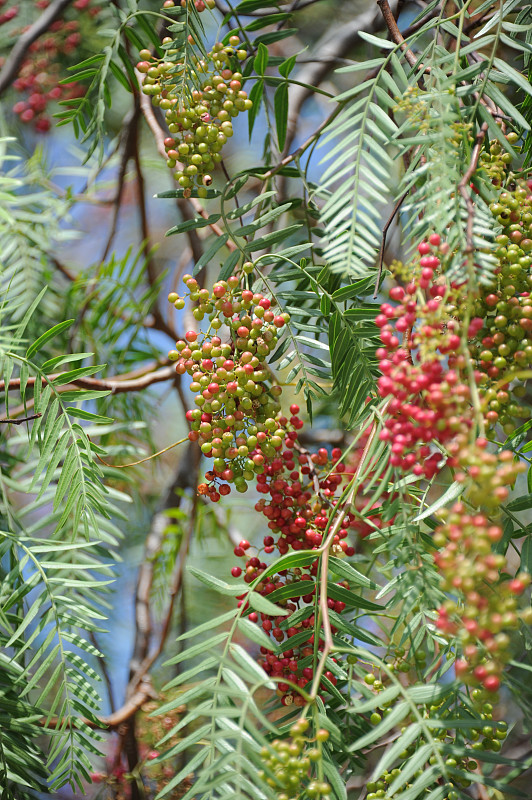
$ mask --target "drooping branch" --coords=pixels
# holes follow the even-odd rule
[[[282,158],[276,166],[269,169],[266,173],[261,176],[261,180],[265,181],[277,174],[282,169],[286,166],[299,158],[319,137],[325,128],[334,120],[341,110],[341,106],[339,104],[318,127],[304,143],[291,153]]]
[[[397,201],[388,219],[383,227],[381,243],[379,254],[378,270],[373,298],[376,298],[378,293],[383,270],[384,256],[388,231],[401,206],[408,194],[409,189]]]
[[[14,46],[4,63],[4,65],[0,73],[0,96],[9,87],[16,77],[19,69],[25,58],[30,46],[49,29],[52,24],[70,4],[73,0],[55,0],[24,33],[18,37]]]

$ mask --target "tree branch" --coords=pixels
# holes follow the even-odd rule
[[[397,44],[400,45],[407,61],[411,67],[415,67],[419,64],[417,58],[407,45],[403,36],[399,30],[398,26],[389,4],[388,0],[377,0],[377,4],[380,8],[386,25],[393,41]]]
[[[133,373],[113,376],[108,379],[98,379],[86,377],[76,379],[67,384],[56,388],[56,392],[70,391],[72,387],[109,390],[114,394],[141,390],[153,384],[175,377],[175,369],[169,365],[155,371],[152,364],[150,370],[140,377],[132,378]],[[45,383],[52,382],[67,373],[53,373],[43,379]],[[20,377],[9,380],[8,390],[20,388]],[[34,385],[37,379],[35,376],[30,376],[26,382],[27,386]],[[0,381],[0,391],[5,391],[5,381]]]
[[[400,207],[406,198],[410,190],[407,190],[399,199],[396,203],[388,219],[383,227],[380,251],[379,254],[379,262],[378,271],[373,298],[375,299],[377,296],[383,268],[384,257],[387,235],[388,231],[400,208]]]
[[[170,365],[136,378],[127,379],[126,375],[122,376],[115,376],[110,379],[96,379],[87,377],[77,379],[68,384],[56,387],[56,393],[69,391],[76,387],[79,388],[109,391],[113,394],[140,391],[154,384],[176,378],[175,368]],[[10,419],[17,416],[34,407],[34,399],[31,398],[24,403],[11,410]],[[20,388],[20,379],[16,378],[9,381],[8,390]],[[43,379],[44,383],[51,382],[65,373],[50,374],[47,379]],[[34,385],[37,379],[33,376],[28,378],[27,385]],[[0,380],[0,391],[5,391],[5,382]]]
[[[39,37],[45,33],[52,24],[70,4],[73,0],[55,0],[23,34],[19,36],[13,48],[8,56],[0,73],[0,95],[8,88],[16,77],[20,66],[23,62],[29,48]]]
[[[41,417],[42,415],[41,413],[37,413],[20,419],[15,419],[10,417],[6,418],[0,419],[0,424],[13,424],[18,425]]]

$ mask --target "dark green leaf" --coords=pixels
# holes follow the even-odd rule
[[[281,83],[275,91],[274,100],[274,106],[278,143],[280,151],[283,150],[286,138],[288,117],[288,83]]]
[[[257,55],[256,55],[253,63],[255,72],[257,73],[257,75],[263,76],[267,67],[269,58],[268,48],[263,44],[260,43],[257,50]]]

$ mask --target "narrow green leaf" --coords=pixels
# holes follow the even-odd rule
[[[246,591],[246,587],[241,583],[236,583],[230,584],[206,573],[193,566],[187,566],[187,571],[210,588],[220,594],[227,595],[234,597]]]
[[[285,616],[290,613],[288,610],[281,608],[273,603],[257,592],[251,592],[248,596],[249,604],[257,611],[273,616]]]
[[[74,320],[70,319],[57,324],[43,334],[27,349],[26,354],[27,359],[31,358],[36,352],[38,352],[45,343],[59,334],[68,328],[73,324]]]
[[[275,92],[274,99],[274,107],[277,135],[279,150],[283,150],[286,138],[288,119],[288,83],[286,82],[279,85]]]
[[[254,60],[254,69],[257,75],[263,76],[267,67],[269,59],[269,54],[268,49],[264,43],[259,43],[257,50],[257,54]]]

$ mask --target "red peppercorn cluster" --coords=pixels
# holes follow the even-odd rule
[[[82,96],[85,92],[85,88],[75,81],[60,85],[62,69],[61,59],[77,50],[81,41],[80,23],[78,18],[66,19],[61,17],[52,23],[45,34],[30,45],[13,86],[16,91],[22,94],[24,98],[14,103],[13,110],[23,123],[29,123],[39,132],[48,132],[51,124],[47,111],[49,104],[61,100],[69,100]],[[76,10],[94,17],[101,10],[99,6],[91,6],[91,0],[77,0],[72,4]],[[0,25],[7,23],[18,15],[18,6],[12,6],[0,15]],[[34,3],[37,9],[44,10],[49,4],[50,0],[38,0]],[[15,36],[24,33],[27,27],[12,32]]]
[[[333,448],[331,456],[324,447],[312,455],[297,443],[297,431],[304,425],[298,416],[300,409],[294,403],[290,408],[291,418],[280,417],[277,422],[286,428],[285,450],[266,459],[263,472],[256,475],[257,490],[270,498],[261,498],[254,507],[268,519],[269,533],[264,536],[264,553],[269,554],[277,550],[282,556],[290,551],[317,549],[322,544],[324,533],[330,521],[340,509],[338,496],[344,483],[351,477],[344,464],[339,461],[343,452],[338,448]],[[318,566],[316,561],[308,567],[283,570],[258,581],[256,590],[265,597],[285,586],[294,585],[294,594],[284,606],[290,615],[276,617],[251,611],[249,620],[260,624],[264,632],[276,641],[275,651],[262,647],[259,662],[267,673],[278,680],[277,692],[284,705],[304,705],[304,700],[288,682],[305,689],[313,678],[316,577]],[[268,567],[258,554],[250,555],[250,542],[243,540],[234,550],[235,556],[245,559],[245,567],[234,566],[231,571],[232,577],[240,577],[244,572],[244,582],[250,583],[263,575]],[[341,558],[354,555],[354,548],[347,544],[348,529],[354,526],[355,517],[348,511],[333,538],[330,552]],[[347,605],[341,600],[328,598],[328,608],[339,615],[345,611]],[[338,680],[333,672],[327,669],[321,689],[327,692],[327,681],[334,686]],[[324,643],[320,638],[317,651],[322,650]],[[242,595],[238,599],[241,605],[247,595]],[[346,582],[337,585],[349,589]]]
[[[414,278],[404,287],[396,285],[390,291],[390,298],[399,304],[384,303],[375,321],[380,330],[382,346],[377,351],[381,376],[378,381],[378,393],[383,398],[390,398],[384,430],[380,434],[381,440],[390,442],[390,464],[406,472],[411,471],[416,475],[431,478],[437,473],[442,458],[439,452],[431,455],[431,443],[447,444],[470,426],[470,387],[462,376],[464,361],[459,352],[461,341],[458,321],[449,315],[448,301],[450,293],[458,290],[454,285],[450,289],[434,275],[440,264],[439,254],[448,252],[439,235],[434,234],[419,245],[420,262],[413,265]],[[475,327],[473,321],[470,326],[472,334]]]
[[[229,44],[216,43],[210,53],[204,58],[195,57],[194,63],[197,85],[191,90],[183,89],[182,68],[171,58],[179,52],[171,48],[172,42],[170,38],[163,39],[163,45],[168,47],[164,58],[158,59],[148,50],[139,51],[141,59],[136,68],[145,75],[142,91],[152,97],[152,102],[164,110],[170,136],[165,141],[169,169],[175,170],[174,177],[185,191],[185,196],[190,196],[192,187],[196,187],[198,196],[207,196],[206,188],[212,184],[211,172],[222,159],[221,151],[228,138],[233,136],[232,119],[253,106],[242,86],[243,75],[238,68],[238,63],[247,57],[247,50],[239,49],[240,43],[239,37],[234,35],[229,38]]]
[[[265,358],[276,346],[279,334],[289,318],[288,314],[274,314],[272,300],[259,293],[240,288],[240,279],[234,276],[214,284],[212,291],[201,289],[193,276],[185,275],[184,280],[190,298],[195,305],[193,315],[199,322],[207,315],[209,326],[207,332],[187,331],[184,340],[176,341],[176,349],[169,353],[169,359],[175,361],[178,374],[188,373],[192,377],[191,390],[196,393],[194,407],[185,414],[191,426],[189,440],[198,442],[204,455],[214,459],[212,469],[206,475],[207,482],[198,487],[199,493],[207,495],[215,502],[231,491],[231,483],[240,492],[247,491],[248,483],[264,470],[265,461],[281,451],[285,438],[289,441],[293,435],[279,422],[281,388],[272,381],[272,376],[265,363]],[[172,292],[168,299],[179,309],[185,305],[185,299]],[[227,329],[227,340],[213,334],[223,326]]]
[[[269,676],[277,680],[277,694],[285,706],[292,705],[303,706],[306,702],[298,692],[298,687],[309,691],[314,675],[314,660],[315,626],[314,603],[316,588],[317,562],[307,569],[297,568],[283,571],[269,577],[257,585],[262,595],[267,595],[284,586],[294,585],[294,594],[284,606],[290,615],[274,617],[264,613],[251,612],[249,619],[260,624],[265,633],[274,640],[274,648],[261,647],[258,662]],[[329,669],[324,672],[320,688],[321,692],[326,693],[330,684],[335,687],[338,677]],[[345,602],[328,598],[329,610],[341,615],[346,609]],[[323,650],[324,640],[319,638],[317,647],[319,653]],[[306,591],[308,584],[308,593],[301,596],[302,582]],[[341,582],[338,586],[349,588],[347,582]],[[331,658],[331,668],[337,659]],[[332,625],[332,632],[336,633],[336,628]],[[244,595],[239,599],[239,603],[243,602]],[[290,619],[296,615],[297,615],[292,623]],[[263,571],[262,563],[259,570]]]
[[[502,671],[509,658],[510,639],[505,631],[517,628],[519,621],[516,599],[530,583],[530,576],[524,572],[512,580],[500,581],[500,572],[506,565],[505,555],[492,552],[492,546],[502,539],[502,529],[497,525],[492,524],[484,513],[468,512],[463,502],[457,502],[451,509],[439,512],[443,523],[435,530],[434,543],[443,549],[435,555],[435,561],[443,577],[443,590],[464,596],[464,605],[450,598],[440,607],[437,628],[453,638],[458,636],[463,656],[455,663],[456,675],[469,683],[480,684],[486,691],[495,692],[500,688]]]
[[[279,417],[279,424],[288,428],[285,443],[287,449],[266,461],[264,473],[257,475],[257,492],[269,496],[269,501],[262,497],[254,507],[268,519],[268,527],[272,533],[278,535],[276,542],[270,534],[264,537],[265,552],[269,553],[276,549],[282,556],[290,550],[314,549],[322,544],[323,534],[331,518],[338,510],[336,492],[349,475],[344,464],[339,462],[343,452],[338,448],[333,448],[331,458],[324,447],[312,455],[299,446],[297,431],[304,425],[298,416],[299,406],[291,405],[290,410],[292,415],[288,421],[285,417]],[[355,518],[351,513],[346,513],[332,544],[334,554],[342,555],[354,555],[354,548],[348,546],[345,540],[350,526],[354,526]]]
[[[262,497],[254,507],[268,519],[269,533],[264,536],[264,554],[270,554],[277,550],[282,556],[292,550],[313,550],[319,547],[330,519],[339,509],[335,495],[345,479],[350,477],[340,459],[343,452],[335,447],[330,455],[324,447],[311,455],[297,443],[297,431],[304,425],[299,417],[299,405],[290,405],[291,418],[278,417],[278,424],[286,429],[285,450],[270,456],[265,460],[264,471],[256,475],[257,491],[269,495],[269,501]],[[282,570],[257,583],[256,590],[265,597],[284,586],[294,584],[294,594],[285,605],[290,615],[276,617],[252,611],[248,619],[261,625],[263,631],[276,642],[276,651],[262,647],[259,662],[267,674],[278,679],[277,691],[283,705],[304,705],[304,700],[286,680],[304,689],[313,678],[314,646],[314,604],[316,589],[317,561],[307,567]],[[244,571],[244,582],[250,583],[261,576],[268,568],[258,555],[250,555],[250,542],[242,541],[234,550],[236,557],[246,559],[244,570],[239,565],[232,568],[231,575],[237,579]],[[355,550],[346,543],[348,528],[354,524],[354,515],[347,513],[331,544],[331,552],[340,557],[353,555]],[[332,611],[341,614],[347,606],[343,601],[329,598],[327,602]],[[328,669],[321,689],[327,692],[327,680],[334,686],[338,678]],[[324,642],[320,639],[317,650],[322,650]],[[298,614],[293,624],[289,621],[294,614]],[[240,595],[239,606],[246,596]],[[349,588],[345,582],[339,585]]]

